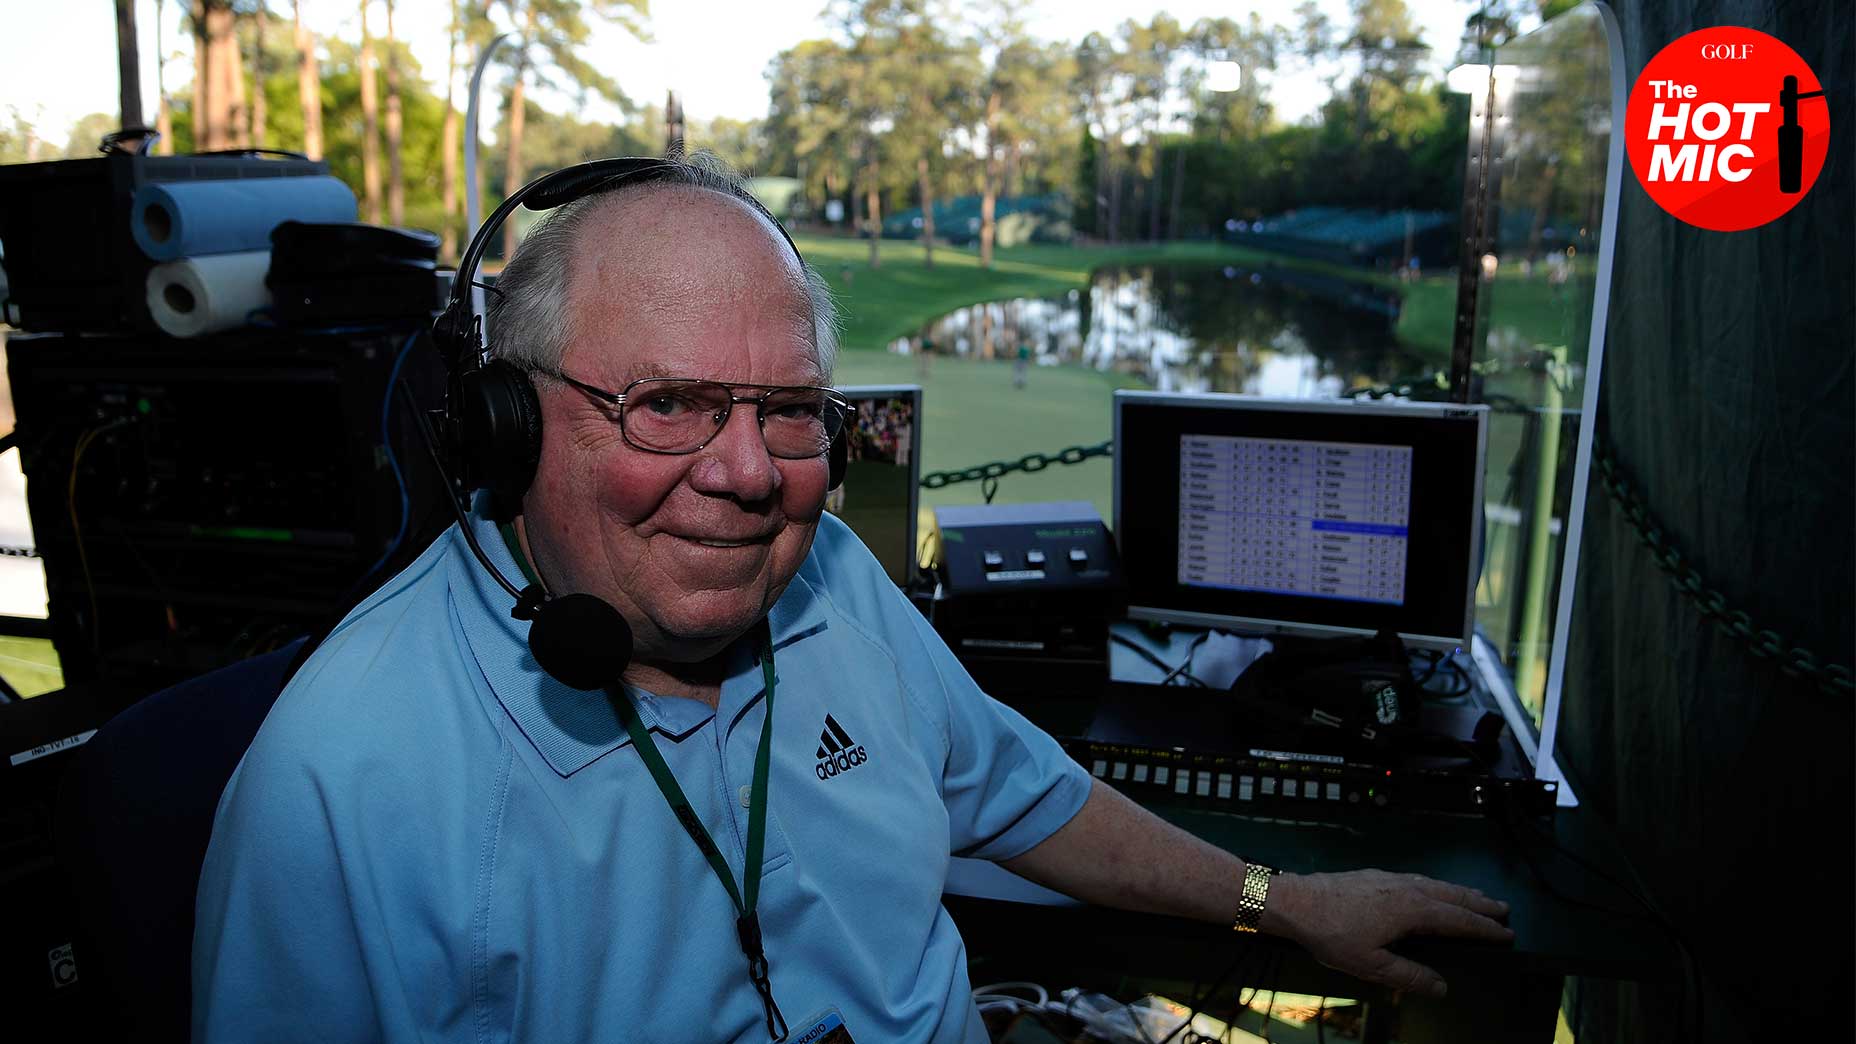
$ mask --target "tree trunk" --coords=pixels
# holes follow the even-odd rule
[[[401,142],[402,120],[393,0],[386,0],[387,29],[386,44],[386,141],[388,157],[388,184],[387,197],[389,222],[396,227],[404,224],[404,191]]]
[[[1113,149],[1103,151],[1110,167],[1107,242],[1116,243],[1120,240],[1121,206],[1124,180],[1123,172],[1113,159]]]
[[[506,171],[504,191],[505,198],[515,193],[523,184],[526,172],[522,161],[521,150],[525,127],[525,81],[528,68],[528,47],[535,39],[536,17],[533,5],[528,8],[524,32],[518,44],[519,56],[510,93],[505,123],[508,140],[506,148]],[[512,256],[519,241],[519,235],[513,222],[505,222],[503,229],[503,254],[505,261]]]
[[[242,143],[243,92],[241,64],[234,34],[234,16],[231,7],[223,0],[196,0],[196,70],[194,148],[199,152],[221,151]]]
[[[152,151],[158,155],[173,155],[173,146],[170,108],[165,90],[165,51],[162,32],[162,24],[164,20],[164,0],[156,0],[157,84],[158,101],[155,131],[159,135]]]
[[[994,248],[996,231],[995,224],[996,200],[998,189],[998,151],[996,138],[1000,101],[998,90],[989,93],[986,110],[985,167],[983,173],[980,242],[980,262],[982,267],[990,269],[993,265]]]
[[[879,165],[873,154],[866,167],[866,226],[869,237],[869,267],[876,268],[880,266],[879,243],[881,224],[880,198],[878,184]]]
[[[919,189],[922,201],[923,227],[922,241],[924,249],[924,267],[933,268],[933,246],[935,231],[933,211],[934,198],[929,173],[929,165],[926,157],[918,157],[917,168]]]
[[[208,74],[210,65],[205,0],[193,0],[191,10],[193,15],[192,26],[194,38],[194,94],[192,110],[192,147],[195,152],[206,152],[215,146],[207,144],[212,141],[214,132],[212,121],[213,104],[212,93],[212,79]]]
[[[322,109],[320,87],[319,65],[315,55],[313,39],[302,21],[301,10],[302,0],[294,0],[296,46],[298,53],[298,86],[304,124],[304,152],[312,160],[322,159]]]
[[[364,194],[367,222],[379,225],[382,219],[378,134],[378,105],[375,72],[376,63],[367,23],[368,0],[361,0],[360,8],[362,41],[358,69],[363,117],[363,132],[362,149]]]
[[[119,71],[120,126],[124,129],[143,126],[143,113],[140,88],[139,61],[134,0],[115,0]]]
[[[1150,200],[1149,241],[1158,242],[1161,238],[1161,223],[1164,171],[1164,147],[1157,144],[1153,148],[1153,170],[1150,189],[1151,196]]]
[[[251,104],[249,110],[249,140],[252,147],[261,149],[266,146],[267,99],[264,85],[265,81],[264,51],[265,27],[269,19],[266,5],[260,0],[254,14],[254,48],[252,57],[253,85]]]
[[[1182,145],[1175,148],[1174,159],[1174,179],[1168,226],[1168,239],[1177,240],[1180,236],[1179,228],[1181,204],[1184,194],[1185,156],[1186,148]]]
[[[224,148],[246,148],[250,146],[247,102],[244,86],[242,53],[239,49],[236,36],[236,13],[229,0],[218,8],[219,24],[213,35],[218,81],[214,89],[216,104],[222,105],[219,126]]]
[[[453,102],[453,87],[457,72],[456,45],[460,30],[458,0],[452,0],[452,18],[449,30],[445,106],[441,135],[443,223],[441,257],[449,261],[456,259],[458,247],[457,217],[459,201],[458,184],[459,118]]]

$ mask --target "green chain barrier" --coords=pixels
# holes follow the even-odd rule
[[[1111,440],[1092,446],[1070,446],[1054,455],[1035,453],[1028,454],[1014,461],[995,461],[962,469],[932,472],[922,477],[919,484],[924,489],[937,489],[960,482],[982,481],[986,501],[990,503],[999,478],[1013,472],[1035,473],[1055,464],[1074,465],[1092,458],[1110,456],[1113,444]]]
[[[1756,658],[1773,660],[1786,675],[1808,681],[1827,694],[1847,697],[1856,692],[1856,678],[1849,667],[1837,664],[1820,664],[1817,657],[1805,648],[1790,644],[1774,631],[1756,628],[1746,612],[1730,608],[1726,595],[1706,584],[1700,574],[1668,540],[1623,473],[1607,440],[1601,438],[1595,442],[1593,461],[1603,486],[1621,510],[1660,570],[1670,577],[1676,592],[1693,604],[1703,616],[1714,621],[1720,631],[1741,644]]]

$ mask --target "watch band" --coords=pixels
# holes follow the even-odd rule
[[[1271,878],[1276,871],[1255,861],[1247,863],[1238,911],[1232,926],[1234,931],[1245,933],[1255,933],[1259,931],[1260,923],[1267,901]]]

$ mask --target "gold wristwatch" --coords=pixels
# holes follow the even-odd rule
[[[1232,926],[1234,931],[1246,933],[1258,933],[1268,896],[1271,877],[1278,871],[1255,862],[1247,862],[1238,912]]]

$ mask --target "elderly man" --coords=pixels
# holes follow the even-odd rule
[[[194,963],[196,1040],[746,1041],[817,1036],[840,1023],[859,1042],[984,1042],[959,937],[940,901],[950,857],[978,856],[1087,901],[1250,926],[1297,940],[1323,962],[1395,988],[1442,992],[1436,973],[1387,953],[1383,944],[1415,931],[1503,941],[1502,904],[1448,884],[1378,873],[1273,877],[1162,822],[1083,773],[1048,736],[984,695],[853,535],[821,510],[829,478],[822,442],[795,429],[842,423],[828,396],[833,354],[829,298],[780,233],[733,182],[691,164],[670,175],[592,195],[555,210],[506,268],[491,326],[494,352],[530,373],[541,409],[541,453],[533,482],[500,527],[485,497],[469,524],[502,571],[610,602],[630,623],[637,644],[622,684],[604,693],[573,690],[538,669],[506,592],[478,566],[455,528],[344,620],[286,688],[226,791],[200,885]]]

